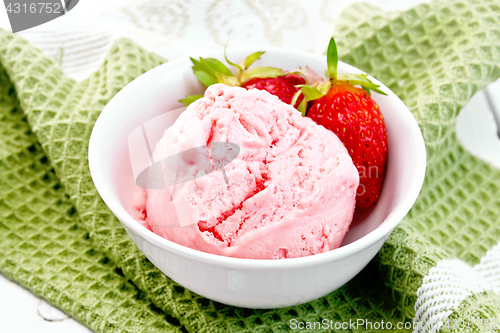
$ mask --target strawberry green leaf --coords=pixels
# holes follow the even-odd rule
[[[202,71],[212,75],[213,71],[213,70],[208,63],[204,58],[200,57],[199,61],[195,59],[190,57],[191,61],[192,61],[193,65],[192,67],[193,71]]]
[[[185,98],[177,100],[182,103],[187,107],[188,106],[195,101],[203,97],[203,95],[187,95]]]
[[[200,61],[193,58],[191,56],[190,59],[192,61],[193,65],[193,67],[196,67],[200,69],[200,66],[202,66]]]
[[[338,76],[338,80],[347,81],[358,81],[362,82],[373,83],[367,78],[367,74],[349,74],[343,73]]]
[[[380,86],[372,82],[368,79],[366,74],[343,74],[339,75],[338,80],[345,81],[352,85],[358,85],[362,87],[362,88],[366,90],[367,89],[371,90],[383,95],[387,95],[387,94],[379,89],[378,89]]]
[[[282,76],[286,74],[284,71],[278,68],[272,67],[263,66],[259,66],[251,69],[246,70],[241,76],[241,82],[244,83],[248,81],[253,78],[275,78],[279,76]]]
[[[321,92],[318,88],[309,86],[305,86],[301,87],[301,90],[304,95],[304,96],[307,101],[319,99],[325,95],[325,93]]]
[[[327,93],[331,86],[331,82],[327,81],[325,82],[323,82],[316,85],[316,87],[324,96]]]
[[[297,109],[298,111],[302,113],[302,116],[305,117],[307,112],[307,103],[306,98],[304,98],[299,105]]]
[[[326,93],[322,92],[317,87],[302,85],[299,91],[295,93],[290,104],[294,107],[296,103],[301,94],[305,95],[303,99],[297,108],[297,110],[301,112],[302,116],[306,116],[307,110],[307,102],[309,101],[318,99],[324,96]],[[331,83],[327,82],[327,84],[322,86],[326,86],[326,92],[328,89]]]
[[[377,88],[371,88],[371,90],[376,92],[382,95],[386,95],[387,97],[387,95],[388,94],[383,91]]]
[[[233,76],[232,72],[221,62],[217,59],[213,58],[205,58],[206,61],[210,67],[212,69],[216,72],[226,75],[231,76]]]
[[[252,65],[255,61],[260,59],[261,55],[262,55],[266,52],[264,51],[260,51],[253,53],[244,59],[243,65],[244,69],[246,69]]]
[[[201,57],[199,58],[201,59],[197,60],[193,58],[190,58],[193,64],[192,68],[194,74],[202,83],[208,87],[209,86],[215,83],[217,83],[217,80],[214,73],[215,73],[213,69],[212,69],[207,61]]]
[[[239,80],[235,77],[231,75],[231,76],[219,73],[216,72],[215,75],[217,79],[218,82],[221,83],[225,84],[229,86],[239,86],[240,84]]]
[[[198,70],[194,70],[193,72],[194,74],[198,79],[201,82],[207,87],[218,82],[214,74],[208,73],[204,71]]]
[[[337,78],[337,74],[338,56],[337,47],[334,38],[332,37],[329,43],[329,45],[327,51],[327,61],[328,73],[328,77],[331,81]]]
[[[299,89],[294,95],[291,101],[290,105],[295,106],[296,103],[298,99],[302,93],[301,89],[300,91]]]

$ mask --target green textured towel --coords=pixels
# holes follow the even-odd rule
[[[194,294],[169,280],[143,256],[99,197],[91,180],[87,160],[88,140],[94,123],[104,106],[114,94],[135,77],[161,63],[162,59],[141,49],[127,40],[118,40],[99,70],[86,81],[76,82],[66,77],[58,67],[38,50],[16,35],[0,32],[0,252],[0,270],[6,275],[24,285],[96,331],[177,331],[186,329],[190,332],[291,332],[290,319],[315,322],[325,319],[341,322],[358,319],[391,322],[414,320],[417,292],[430,272],[441,260],[460,259],[471,265],[477,264],[485,253],[500,241],[500,171],[464,152],[454,134],[456,115],[475,92],[500,76],[500,7],[497,1],[447,1],[424,4],[403,13],[386,15],[367,5],[357,5],[348,9],[341,19],[336,36],[342,60],[368,72],[382,81],[404,100],[420,124],[428,150],[428,171],[422,192],[410,214],[395,230],[375,260],[351,282],[327,296],[304,305],[274,310],[250,310],[221,305]],[[449,317],[453,319],[500,319],[500,298],[491,291],[469,295]],[[443,325],[440,331],[454,330]]]

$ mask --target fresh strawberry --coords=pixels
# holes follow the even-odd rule
[[[329,81],[318,83],[314,87],[307,86],[302,87],[301,91],[305,96],[307,101],[313,100],[312,105],[307,112],[307,116],[317,123],[334,132],[345,145],[360,175],[360,183],[357,193],[357,207],[364,208],[370,207],[378,200],[383,181],[387,156],[387,140],[384,119],[377,105],[370,95],[370,90],[386,95],[364,75],[354,74],[342,74],[337,76],[337,68],[338,58],[336,45],[332,37],[327,52],[328,71]],[[300,108],[304,111],[306,103],[304,101]],[[354,87],[359,84],[362,88]]]
[[[272,94],[276,96],[282,101],[287,104],[291,103],[292,99],[299,89],[295,86],[307,84],[304,78],[294,73],[288,74],[274,78],[254,78],[250,80],[243,84],[243,87],[247,89],[256,89],[265,90]],[[300,96],[296,102],[296,106],[298,106],[302,100],[303,96]]]
[[[193,65],[193,72],[198,79],[207,87],[216,83],[222,83],[232,86],[241,86],[247,89],[256,89],[265,90],[279,98],[285,103],[290,104],[294,96],[299,90],[298,85],[304,85],[307,81],[299,74],[286,72],[278,68],[265,66],[248,68],[266,52],[260,51],[252,54],[245,58],[241,65],[234,64],[226,58],[227,63],[237,68],[235,75],[222,63],[218,60],[213,58],[199,58],[199,60],[191,58]],[[202,97],[202,95],[191,95],[179,101],[187,105]],[[304,96],[300,96],[296,101],[297,108]]]

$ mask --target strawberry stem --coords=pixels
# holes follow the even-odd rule
[[[329,43],[329,45],[327,51],[327,59],[328,75],[330,80],[334,80],[337,78],[337,74],[338,56],[337,47],[334,38],[332,37]]]
[[[229,40],[228,40],[224,48],[224,56],[227,63],[237,68],[237,72],[236,77],[239,78],[243,71],[243,68],[240,66],[228,60],[226,53],[227,46],[229,42]]]

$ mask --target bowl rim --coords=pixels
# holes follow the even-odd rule
[[[302,268],[339,260],[368,248],[389,235],[396,226],[407,214],[415,202],[421,190],[424,181],[426,168],[426,150],[424,140],[418,124],[410,111],[400,98],[381,82],[369,75],[370,79],[381,87],[393,101],[400,114],[407,123],[411,131],[410,137],[415,141],[416,151],[414,152],[416,168],[415,178],[409,192],[399,205],[395,207],[378,227],[362,237],[346,245],[330,251],[300,258],[289,258],[280,260],[262,259],[250,259],[230,257],[208,253],[186,247],[168,240],[147,229],[134,220],[123,206],[114,191],[105,189],[103,183],[104,179],[100,170],[97,156],[100,149],[101,136],[104,131],[107,118],[112,118],[114,106],[121,97],[131,93],[158,72],[176,69],[184,62],[189,61],[189,56],[183,56],[167,62],[154,68],[139,76],[124,87],[109,101],[100,114],[94,125],[89,142],[88,156],[90,173],[96,188],[101,198],[122,224],[151,244],[167,251],[172,252],[183,257],[227,267],[247,269],[279,269]],[[298,50],[275,47],[266,47],[266,54],[282,53],[307,59],[324,59],[326,69],[326,56]],[[248,54],[253,53],[257,48],[240,47],[227,49],[228,53],[244,52]],[[222,50],[211,48],[197,54],[205,57],[217,55]],[[351,65],[339,61],[342,65],[356,72],[364,72]]]

